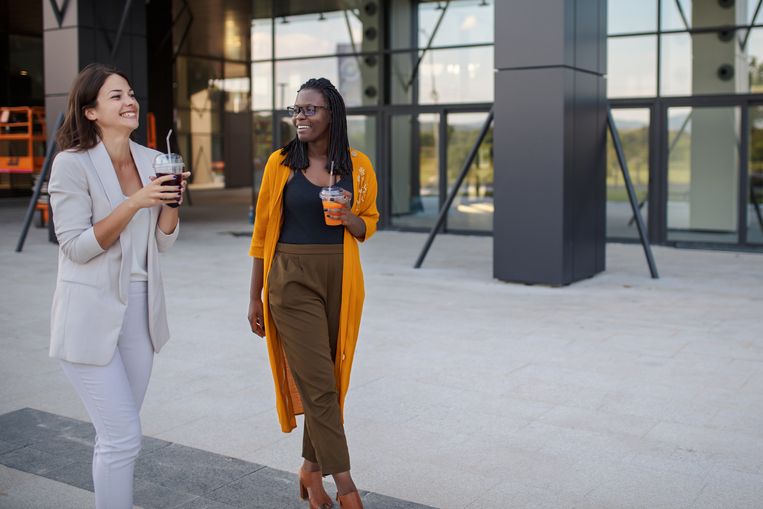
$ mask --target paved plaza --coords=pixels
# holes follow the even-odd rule
[[[438,236],[422,269],[411,268],[427,236],[383,230],[361,248],[366,284],[366,303],[346,409],[346,424],[355,480],[365,493],[368,509],[422,507],[483,509],[526,508],[761,508],[763,501],[763,254],[654,248],[661,279],[651,280],[640,245],[609,244],[606,273],[564,288],[501,283],[492,279],[492,241],[490,237]],[[184,212],[179,242],[162,258],[172,339],[157,358],[142,414],[145,447],[138,465],[135,502],[147,508],[308,507],[297,500],[296,471],[300,464],[301,430],[284,435],[278,427],[265,343],[250,332],[246,318],[251,260],[246,256],[248,195],[244,192],[198,192]],[[13,252],[23,214],[24,200],[0,200],[0,508],[88,508],[93,504],[85,468],[93,435],[84,409],[55,361],[47,357],[50,301],[55,282],[57,251],[44,230],[31,229],[23,254]]]

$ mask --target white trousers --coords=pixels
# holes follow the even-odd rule
[[[133,481],[134,465],[141,448],[142,433],[139,415],[151,372],[154,354],[148,327],[147,282],[131,282],[128,304],[116,351],[110,363],[106,367],[60,361],[64,372],[79,395],[94,425],[96,432],[92,471],[97,509],[120,509],[133,507]],[[93,319],[98,320],[97,310],[93,310]]]

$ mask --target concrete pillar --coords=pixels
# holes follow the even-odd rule
[[[54,124],[59,112],[65,111],[67,95],[77,73],[89,63],[97,62],[115,66],[129,77],[141,107],[141,118],[140,127],[133,137],[137,142],[146,143],[146,114],[148,110],[147,94],[146,3],[138,0],[70,0],[59,24],[54,5],[59,6],[65,2],[43,2],[45,90],[46,115],[49,140],[53,135]],[[117,42],[117,31],[128,3],[129,7],[120,39]],[[169,71],[163,79],[170,79],[171,75]],[[116,49],[112,58],[112,48],[116,45]]]
[[[390,153],[389,173],[391,182],[390,214],[394,216],[408,214],[414,211],[414,198],[420,206],[419,195],[418,163],[414,163],[413,143],[417,125],[408,115],[391,116],[390,133],[390,142],[393,149]],[[406,48],[416,44],[411,41],[411,33],[416,20],[410,0],[392,0],[388,12],[391,17],[389,21],[389,46],[393,48]],[[414,87],[406,87],[407,81],[413,71],[415,55],[401,54],[390,58],[390,102],[394,104],[411,104],[415,102]]]
[[[494,277],[507,281],[556,285],[565,285],[594,275],[605,269],[605,211],[606,55],[606,0],[507,0],[495,3],[495,101],[494,152],[495,158]]]
[[[738,143],[740,119],[735,109],[728,107],[715,108],[694,108],[691,121],[691,154],[689,202],[689,225],[691,229],[715,231],[736,231],[738,219],[738,200],[739,156]],[[731,30],[714,33],[696,34],[692,37],[692,94],[730,94],[747,93],[749,89],[747,50],[740,47],[738,40],[740,34]],[[747,23],[747,3],[742,1],[729,2],[694,2],[692,6],[692,26],[725,25],[742,25]]]

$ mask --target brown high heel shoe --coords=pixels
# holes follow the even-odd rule
[[[337,499],[339,502],[341,509],[363,509],[363,505],[358,491],[356,490],[340,496],[337,492]]]
[[[333,508],[333,503],[330,497],[323,487],[322,476],[320,471],[310,472],[300,468],[299,474],[300,496],[303,500],[309,501],[310,509],[329,509]]]

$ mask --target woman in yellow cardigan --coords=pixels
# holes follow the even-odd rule
[[[331,508],[333,504],[322,484],[322,475],[333,475],[338,489],[337,498],[344,509],[363,507],[350,473],[349,455],[343,425],[343,409],[360,323],[364,294],[363,278],[357,241],[365,241],[375,232],[379,215],[376,205],[377,186],[375,174],[367,156],[349,147],[344,101],[334,86],[325,78],[308,80],[299,90],[294,106],[288,109],[298,133],[292,141],[271,155],[266,165],[257,203],[254,229],[249,255],[254,257],[250,291],[249,319],[253,333],[266,337],[276,393],[276,406],[282,430],[287,433],[296,427],[295,415],[304,412],[305,420],[302,454],[304,461],[299,473],[301,497],[309,500],[311,509]],[[320,188],[329,185],[341,187],[348,202],[341,207],[324,209],[319,194]],[[327,226],[324,216],[339,221],[339,226]]]

